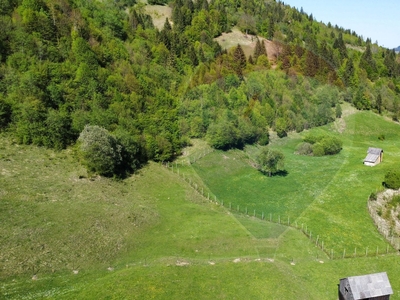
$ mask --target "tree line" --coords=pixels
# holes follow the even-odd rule
[[[396,121],[399,116],[400,73],[399,58],[394,51],[382,48],[348,30],[329,24],[318,23],[303,11],[298,11],[278,1],[265,2],[257,0],[215,0],[209,1],[176,0],[169,2],[173,13],[160,31],[154,27],[150,16],[146,14],[142,5],[134,0],[104,1],[60,0],[2,0],[0,7],[0,129],[10,134],[17,142],[61,149],[82,141],[88,126],[99,127],[108,142],[115,140],[115,148],[119,162],[101,173],[105,174],[130,172],[149,160],[161,161],[173,159],[193,137],[206,138],[213,147],[220,149],[243,146],[248,143],[268,144],[268,131],[273,128],[281,138],[294,129],[298,131],[330,122],[341,115],[339,101],[352,102],[359,109],[373,109],[378,113],[389,113]],[[254,53],[246,56],[240,45],[230,49],[224,49],[213,39],[234,26],[248,34],[257,35]],[[263,39],[270,39],[277,50],[276,56],[270,62]],[[154,1],[160,5],[166,1]]]

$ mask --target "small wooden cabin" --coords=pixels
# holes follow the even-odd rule
[[[348,277],[349,278],[340,279],[340,284],[338,285],[339,291],[339,300],[359,300],[363,299],[372,300],[390,300],[390,295],[394,294],[388,278],[386,272],[381,272],[383,273],[378,273],[360,276]]]
[[[383,161],[383,150],[379,148],[368,147],[367,155],[363,162],[365,164],[363,165],[371,166],[375,166]]]

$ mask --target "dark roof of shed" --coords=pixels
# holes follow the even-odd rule
[[[360,276],[349,277],[347,278],[349,282],[350,286],[354,299],[363,299],[372,297],[376,297],[394,294],[388,278],[386,272],[381,272],[383,273],[378,273]]]
[[[370,154],[371,154],[379,155],[384,151],[380,148],[369,147],[367,153]]]

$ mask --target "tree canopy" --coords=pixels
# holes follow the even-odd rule
[[[87,125],[98,126],[104,129],[128,150],[120,153],[133,169],[146,160],[162,161],[174,159],[191,138],[206,138],[213,147],[220,149],[240,147],[247,143],[268,144],[268,131],[275,130],[280,138],[292,131],[300,132],[305,129],[326,124],[341,116],[340,102],[347,101],[359,109],[369,109],[392,116],[394,120],[398,119],[400,104],[400,57],[395,51],[383,48],[347,29],[315,22],[312,16],[290,7],[282,2],[253,0],[239,1],[209,1],[175,0],[171,2],[172,16],[165,21],[163,28],[157,29],[141,5],[132,0],[104,1],[61,0],[23,1],[4,0],[0,5],[0,92],[0,130],[9,132],[19,143],[37,145],[59,149],[74,145]],[[223,49],[215,38],[233,27],[239,28],[252,44],[254,52],[240,43],[229,49]],[[266,45],[274,51],[267,54]],[[161,0],[153,3],[166,3]]]
[[[274,150],[267,147],[264,147],[261,151],[257,157],[258,168],[261,172],[266,173],[271,177],[272,175],[277,173],[279,171],[283,171],[284,169],[284,158],[285,158],[283,153],[277,150]]]

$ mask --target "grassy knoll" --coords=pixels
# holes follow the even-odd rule
[[[324,131],[338,136],[345,142],[342,152],[336,156],[312,157],[295,155],[294,151],[302,136],[297,135],[274,142],[270,147],[277,148],[284,152],[286,159],[286,174],[276,176],[269,178],[261,174],[251,166],[251,158],[255,157],[260,149],[256,147],[248,147],[245,153],[237,150],[226,152],[214,151],[193,164],[193,169],[212,193],[227,206],[231,206],[233,210],[246,210],[252,215],[255,209],[258,216],[264,212],[265,218],[277,221],[304,224],[313,235],[324,241],[325,249],[333,250],[334,254],[345,251],[349,255],[357,251],[367,251],[366,247],[383,250],[388,246],[375,228],[368,213],[366,202],[370,193],[380,188],[384,175],[388,168],[400,163],[399,150],[400,146],[399,126],[370,112],[360,112],[346,117],[346,130],[341,134],[335,131],[335,125],[330,125],[313,131]],[[369,146],[384,148],[385,154],[384,163],[374,168],[366,167],[361,163]],[[385,140],[381,141],[378,137],[385,134]]]

